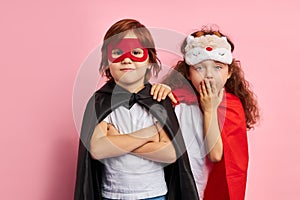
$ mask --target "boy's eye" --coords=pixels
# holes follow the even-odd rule
[[[143,57],[144,53],[143,49],[139,48],[137,48],[131,51],[131,53],[132,55],[139,58]]]
[[[120,49],[113,49],[112,52],[112,56],[113,58],[117,58],[121,56],[123,53],[124,52]]]

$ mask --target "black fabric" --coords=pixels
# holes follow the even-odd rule
[[[199,200],[196,187],[190,167],[188,158],[178,122],[172,105],[169,99],[159,102],[155,101],[150,94],[151,86],[148,82],[144,88],[136,94],[131,94],[126,90],[112,82],[107,82],[102,88],[95,92],[88,102],[84,115],[81,131],[79,145],[76,183],[74,196],[74,200],[101,200],[101,185],[103,164],[99,161],[93,159],[89,152],[89,143],[95,126],[100,122],[114,110],[120,106],[124,106],[130,109],[133,104],[137,103],[148,110],[163,126],[163,129],[167,132],[176,150],[178,160],[176,162],[168,165],[164,168],[166,181],[168,189],[167,198],[169,200]]]

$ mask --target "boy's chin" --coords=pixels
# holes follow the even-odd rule
[[[117,81],[116,82],[116,83],[124,86],[139,85],[144,85],[144,77],[140,79],[137,79],[136,76],[128,76],[124,77],[121,77],[123,78]]]

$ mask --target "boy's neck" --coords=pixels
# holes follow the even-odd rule
[[[145,84],[144,84],[140,85],[142,84],[137,85],[133,84],[132,85],[128,85],[124,84],[126,85],[116,82],[116,84],[117,84],[128,91],[128,92],[133,93],[137,93],[145,87]]]

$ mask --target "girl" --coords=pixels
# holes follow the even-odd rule
[[[184,56],[184,60],[178,62],[171,74],[163,81],[172,88],[175,95],[180,103],[175,108],[176,114],[178,118],[185,142],[192,170],[197,187],[199,198],[207,200],[216,200],[229,199],[242,200],[245,196],[248,162],[248,148],[246,131],[254,126],[259,118],[259,113],[255,96],[244,77],[239,61],[231,57],[234,49],[233,43],[223,34],[219,31],[215,31],[210,27],[204,27],[203,29],[195,32],[188,36],[182,45],[181,50]]]
[[[100,71],[105,73],[108,79],[107,83],[92,96],[87,105],[83,121],[80,139],[75,198],[79,200],[120,199],[149,199],[154,200],[175,199],[198,199],[196,188],[188,161],[183,140],[172,104],[168,99],[160,102],[154,101],[150,94],[151,85],[147,82],[151,76],[151,70],[156,76],[160,70],[160,62],[157,57],[153,39],[148,29],[138,21],[131,19],[125,19],[117,22],[109,28],[105,36],[102,48],[102,59],[100,67]]]

